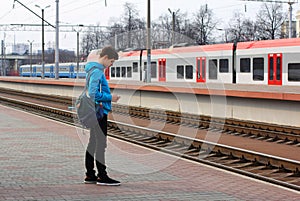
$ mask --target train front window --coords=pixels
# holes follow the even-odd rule
[[[300,63],[292,63],[288,64],[288,81],[295,82],[300,82]]]
[[[240,71],[246,73],[250,73],[250,58],[241,58],[240,61]]]
[[[253,80],[256,81],[263,81],[264,79],[264,58],[254,58],[253,61]]]
[[[229,71],[229,60],[227,59],[220,59],[219,64],[220,64],[219,68],[219,72],[222,73],[228,73]]]

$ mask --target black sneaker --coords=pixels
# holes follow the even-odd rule
[[[97,177],[96,176],[92,177],[86,176],[85,180],[84,178],[84,183],[87,184],[96,184],[97,182]]]
[[[114,186],[119,186],[120,184],[120,182],[116,180],[110,178],[106,175],[100,178],[99,176],[97,180],[97,185],[101,185]]]

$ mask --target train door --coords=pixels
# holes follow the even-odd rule
[[[106,68],[104,74],[105,72],[105,76],[108,81],[110,78],[110,67],[108,68]]]
[[[166,80],[166,60],[164,57],[163,59],[159,59],[158,61],[159,65],[159,81],[161,82],[165,82]]]
[[[37,67],[35,66],[33,67],[32,68],[32,77],[36,77],[37,75]]]
[[[70,65],[69,70],[69,78],[73,78],[74,74],[74,66],[72,65]]]
[[[196,78],[197,80],[195,81],[205,83],[206,81],[206,58],[204,57],[197,57],[196,60],[196,66],[197,64],[196,73],[197,77]]]
[[[19,71],[20,76],[23,77],[23,68],[20,68]],[[30,77],[30,74],[29,75]]]
[[[50,67],[50,73],[49,77],[52,78],[56,77],[55,76],[54,71],[54,66],[52,64]]]
[[[268,59],[268,84],[271,85],[282,85],[282,54],[269,54]]]

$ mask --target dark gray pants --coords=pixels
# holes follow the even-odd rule
[[[91,128],[90,131],[90,136],[88,145],[86,150],[85,161],[85,165],[87,172],[86,171],[86,176],[92,177],[96,176],[95,175],[94,165],[96,161],[96,165],[98,174],[97,176],[100,177],[107,174],[106,170],[105,161],[105,150],[107,146],[107,115],[104,115],[103,119],[98,122],[99,125],[95,125],[95,127]]]

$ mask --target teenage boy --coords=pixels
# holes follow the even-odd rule
[[[88,184],[107,185],[120,185],[120,182],[111,178],[107,175],[105,161],[105,150],[107,146],[107,116],[111,109],[111,102],[117,102],[119,99],[121,97],[115,94],[111,94],[110,89],[108,83],[104,74],[104,70],[109,67],[113,65],[114,61],[119,59],[118,53],[110,46],[106,46],[102,50],[92,51],[88,57],[88,62],[85,67],[86,73],[90,73],[90,79],[88,85],[88,94],[91,99],[95,101],[96,104],[102,104],[104,109],[104,116],[94,127],[90,128],[90,136],[88,145],[86,151],[85,157],[86,177],[84,183]],[[98,174],[96,175],[94,168],[95,161]]]

